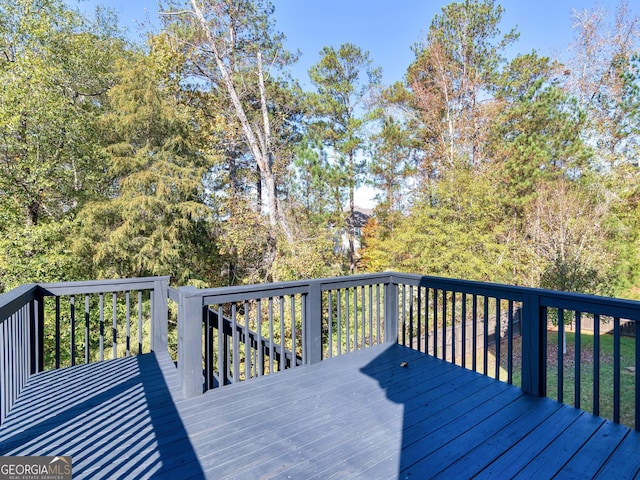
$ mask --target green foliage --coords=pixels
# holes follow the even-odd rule
[[[424,159],[419,169],[422,175],[419,179],[420,184],[425,185],[442,174],[443,169],[454,168],[457,163],[467,163],[477,168],[488,158],[485,149],[487,131],[484,127],[490,120],[491,95],[506,48],[518,38],[515,29],[503,36],[499,30],[503,9],[492,0],[452,3],[442,8],[442,14],[434,17],[424,41],[415,45],[413,49],[416,57],[407,70],[406,81],[413,95],[411,104],[419,119],[416,126],[423,143]]]
[[[500,240],[502,227],[499,222],[500,208],[492,187],[492,180],[490,175],[480,177],[465,166],[450,172],[435,188],[431,196],[416,203],[409,213],[398,221],[394,230],[375,243],[376,255],[370,253],[371,244],[368,240],[363,258],[368,270],[395,269],[415,273],[479,280],[506,280],[510,270],[505,247]]]
[[[60,1],[27,2],[15,0],[3,3],[1,7],[0,38],[0,82],[3,86],[0,96],[0,205],[22,214],[21,224],[36,225],[44,216],[50,221],[58,221],[85,202],[104,187],[100,177],[104,167],[104,158],[98,152],[98,133],[95,127],[96,113],[111,80],[109,72],[114,58],[121,50],[122,42],[118,37],[104,34],[112,28],[108,24],[90,24]]]
[[[364,157],[359,156],[365,145],[364,127],[371,118],[365,109],[365,102],[380,82],[381,72],[380,68],[372,68],[372,62],[368,53],[352,43],[345,43],[337,49],[325,46],[320,53],[321,60],[309,70],[309,76],[317,91],[309,94],[308,100],[309,110],[312,119],[309,125],[310,131],[322,141],[332,157],[331,166],[331,173],[328,178],[333,195],[337,200],[347,196],[349,204],[349,219],[354,216],[354,202],[355,188],[361,184],[366,165]],[[349,247],[347,252],[351,273],[355,270],[356,264],[354,232],[352,222],[346,222],[349,227],[348,235]]]
[[[178,102],[180,91],[170,81],[167,58],[155,58],[152,51],[150,55],[138,54],[118,62],[118,83],[108,93],[109,109],[102,118],[107,144],[105,151],[111,159],[110,175],[115,189],[114,197],[90,203],[79,214],[80,234],[75,248],[85,257],[91,258],[99,277],[169,275],[183,284],[193,278],[212,282],[210,266],[217,259],[210,208],[206,207],[202,179],[211,160],[200,151],[190,121],[189,109]]]
[[[383,193],[378,197],[379,203],[377,210],[378,215],[384,215],[386,220],[394,212],[399,211],[403,204],[403,189],[406,193],[406,179],[416,172],[412,163],[413,151],[416,146],[411,136],[410,130],[390,116],[386,116],[383,120],[380,132],[373,136],[373,153],[371,162],[369,166],[370,174],[370,183]]]
[[[590,153],[580,137],[580,133],[584,115],[570,97],[555,84],[552,77],[552,66],[547,58],[532,54],[517,57],[505,69],[498,84],[497,98],[504,106],[495,120],[491,138],[491,149],[501,171],[500,187],[504,196],[512,207],[521,213],[521,208],[533,199],[539,182],[567,176],[576,177],[582,173]]]
[[[611,253],[608,249],[606,239],[608,234],[605,223],[607,213],[605,204],[597,198],[597,191],[585,189],[578,184],[562,181],[540,187],[538,197],[527,213],[528,224],[527,229],[528,239],[534,250],[535,264],[531,266],[531,271],[540,271],[539,286],[560,290],[602,294],[611,294],[610,278],[613,260]]]
[[[9,0],[0,4],[0,272],[0,290],[30,281],[169,274],[175,283],[208,286],[330,276],[364,266],[368,271],[393,270],[637,297],[640,291],[640,199],[637,162],[640,130],[640,58],[632,18],[621,8],[611,35],[605,35],[599,12],[580,17],[575,59],[564,65],[533,52],[506,61],[505,54],[518,37],[515,30],[500,31],[504,10],[493,0],[455,2],[445,6],[430,24],[423,41],[414,46],[415,57],[404,80],[378,93],[380,75],[368,53],[352,43],[322,49],[319,62],[308,71],[315,91],[306,93],[282,70],[296,58],[283,49],[284,36],[275,30],[272,4],[263,0],[180,2],[163,19],[163,29],[144,46],[127,44],[109,13],[101,9],[91,22],[59,0]],[[336,237],[354,210],[355,189],[364,182],[380,190],[374,217],[365,228],[360,263],[355,252],[355,230],[349,227],[347,253]],[[178,13],[186,5],[192,13]]]
[[[73,225],[68,221],[57,221],[28,226],[12,225],[11,228],[3,229],[0,238],[0,293],[26,283],[65,281],[80,278],[86,278],[89,274],[84,264],[72,255],[68,240],[75,232]]]

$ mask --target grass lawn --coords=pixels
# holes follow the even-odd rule
[[[635,338],[621,337],[620,346],[621,357],[620,368],[621,372],[620,401],[620,422],[630,427],[634,428],[635,394]],[[599,374],[600,386],[599,399],[600,407],[599,416],[613,420],[613,335],[600,335],[600,370]],[[594,336],[583,333],[580,338],[581,346],[580,359],[580,408],[589,412],[594,412]],[[563,361],[563,402],[569,405],[575,405],[575,380],[576,376],[575,365],[575,332],[566,332],[567,346]],[[547,397],[558,400],[558,332],[550,330],[548,334],[547,361]],[[513,354],[513,384],[521,386],[521,339],[514,339]],[[500,361],[500,379],[507,381],[507,344],[504,340],[501,344]],[[490,377],[495,377],[495,346],[491,346],[488,353],[488,372]],[[481,353],[477,359],[477,370],[483,373],[483,359]],[[468,359],[467,368],[472,364]]]

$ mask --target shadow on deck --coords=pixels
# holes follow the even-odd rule
[[[317,478],[550,478],[556,475],[567,478],[633,478],[640,469],[640,433],[557,402],[525,394],[522,390],[402,346],[385,344],[211,391],[186,401],[178,393],[176,371],[168,356],[149,354],[37,374],[31,381],[0,430],[0,455],[72,455],[74,478]]]
[[[165,376],[159,362],[170,363],[169,357],[161,358],[152,353],[46,372],[33,376],[0,430],[0,455],[21,455],[72,456],[74,478],[138,478],[155,476],[204,477],[175,405],[176,396],[167,383],[172,376]],[[187,466],[179,475],[175,475],[175,468]]]

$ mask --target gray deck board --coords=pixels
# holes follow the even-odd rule
[[[175,367],[168,355],[151,354],[48,372],[34,376],[0,430],[0,455],[72,455],[74,478],[319,478],[541,478],[634,477],[640,469],[640,434],[568,406],[526,395],[519,389],[398,345],[382,345],[246,382],[210,391],[194,399],[183,399]]]

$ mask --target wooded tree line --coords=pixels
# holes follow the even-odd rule
[[[137,44],[118,28],[115,16],[103,8],[87,18],[60,0],[6,0],[0,6],[0,290],[25,282],[158,275],[170,275],[176,285],[217,286],[389,270],[637,297],[640,278],[640,22],[623,1],[613,13],[600,9],[576,11],[573,20],[574,41],[563,58],[548,58],[535,51],[507,58],[519,38],[516,30],[502,31],[503,8],[493,0],[453,2],[436,15],[413,47],[415,57],[402,80],[390,86],[381,84],[381,72],[367,51],[354,44],[323,47],[318,63],[308,71],[311,89],[305,91],[288,71],[297,58],[284,48],[284,36],[275,28],[273,7],[264,0],[191,0],[163,5],[160,29]],[[369,184],[379,192],[375,213],[363,232],[363,248],[355,253],[355,227],[347,220],[354,214],[356,188]]]

